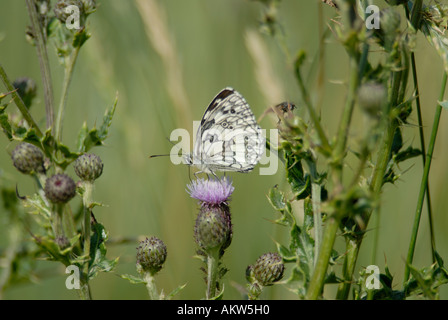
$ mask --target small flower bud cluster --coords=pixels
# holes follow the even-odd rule
[[[63,23],[66,23],[67,20],[72,14],[71,10],[68,10],[70,6],[76,6],[79,10],[81,13],[83,9],[83,2],[80,0],[60,0],[56,2],[54,9],[54,13],[57,19]]]

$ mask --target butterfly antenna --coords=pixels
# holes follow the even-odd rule
[[[174,147],[175,143],[171,141],[168,137],[165,137]]]
[[[153,158],[166,156],[170,156],[170,154],[161,154],[159,155],[151,155],[147,158],[151,158],[149,159]]]

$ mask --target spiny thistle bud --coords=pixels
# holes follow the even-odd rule
[[[35,81],[27,77],[17,78],[13,83],[13,87],[18,90],[17,91],[18,94],[21,98],[27,108],[29,109],[31,105],[32,101],[36,95],[37,90]]]
[[[160,271],[166,259],[167,255],[167,249],[163,241],[153,236],[140,242],[137,248],[137,270],[141,273],[148,272],[153,275]]]
[[[59,204],[66,203],[74,197],[76,193],[76,187],[75,183],[72,178],[65,174],[56,174],[51,177],[47,179],[45,184],[45,188],[44,188],[47,199],[54,203]]]
[[[87,16],[88,15],[92,13],[95,12],[95,11],[97,7],[96,0],[81,0],[83,4],[84,12]]]
[[[64,249],[70,246],[70,242],[67,237],[66,237],[62,235],[58,235],[60,236],[56,236],[55,241],[58,244],[59,248]]]
[[[271,286],[276,282],[282,279],[285,267],[279,254],[275,253],[266,253],[259,257],[253,266],[249,266],[247,271],[260,285],[265,286]]]
[[[54,12],[56,17],[60,22],[65,23],[66,23],[67,19],[74,13],[72,11],[67,9],[70,6],[76,6],[81,14],[83,11],[83,2],[80,0],[61,0],[57,1],[54,8]]]
[[[77,176],[81,179],[85,181],[93,181],[100,177],[103,171],[103,163],[100,157],[94,154],[84,154],[77,158],[74,164],[74,169]]]
[[[232,238],[232,228],[230,210],[228,204],[231,195],[234,190],[231,180],[225,177],[221,179],[197,179],[187,186],[188,192],[192,198],[199,200],[200,207],[200,211],[197,217],[194,232],[196,242],[201,249],[207,253],[211,250],[219,249],[220,255],[223,255],[225,249],[230,245]]]
[[[214,249],[218,249],[222,252],[230,245],[232,238],[232,227],[229,208],[226,204],[222,204],[218,206],[202,206],[196,220],[194,231],[195,240],[199,247],[206,252]]]
[[[41,150],[37,147],[29,143],[21,143],[13,150],[11,158],[12,158],[13,164],[19,171],[25,174],[30,174],[36,172],[45,172],[44,165],[44,156]]]
[[[358,91],[358,101],[361,108],[369,115],[375,117],[379,115],[382,110],[383,106],[386,102],[387,95],[387,91],[384,85],[380,83],[374,82],[369,82],[362,85],[361,86]]]

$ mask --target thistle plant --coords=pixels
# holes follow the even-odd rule
[[[102,145],[107,136],[116,104],[107,111],[100,128],[89,129],[84,123],[77,138],[77,149],[73,150],[63,143],[62,129],[70,82],[79,51],[90,36],[86,17],[95,11],[95,1],[64,1],[26,0],[31,25],[27,31],[28,40],[36,47],[41,71],[45,104],[45,129],[38,125],[41,121],[35,121],[31,112],[38,89],[34,80],[24,77],[11,82],[4,68],[0,64],[0,77],[7,91],[1,98],[0,114],[2,131],[15,147],[11,154],[12,165],[19,171],[33,178],[28,182],[36,184],[37,192],[30,195],[21,195],[21,186],[17,186],[15,193],[24,209],[32,213],[32,218],[19,213],[18,202],[9,197],[4,198],[5,205],[11,212],[11,220],[26,227],[35,243],[35,247],[28,247],[28,255],[59,262],[64,265],[78,268],[80,276],[79,296],[83,299],[91,299],[90,280],[100,272],[108,272],[114,268],[118,260],[106,258],[106,249],[107,231],[93,216],[93,207],[100,205],[92,200],[93,185],[95,180],[101,176],[103,169],[102,160],[95,154],[86,154],[92,147]],[[47,50],[52,47],[56,52],[60,63],[64,67],[65,75],[56,122],[54,118],[53,84]],[[66,27],[70,16],[70,5],[74,6],[80,11],[79,20],[81,27],[77,28]],[[72,210],[77,195],[82,197],[83,219]],[[74,161],[75,173],[82,179],[78,184],[65,171]],[[2,195],[12,194],[6,189],[2,189]],[[6,96],[12,96],[12,101],[5,100]],[[13,252],[10,259],[14,259],[17,252]],[[17,106],[17,113],[12,102]]]
[[[315,57],[306,47],[292,53],[290,47],[299,48],[298,30],[287,30],[281,0],[258,0],[243,4],[260,9],[259,22],[244,22],[252,24],[246,40],[258,67],[256,79],[268,108],[263,115],[278,132],[279,142],[267,139],[266,148],[278,156],[283,174],[270,177],[271,187],[257,196],[274,216],[260,222],[274,224],[279,233],[271,236],[273,246],[250,265],[229,271],[223,261],[234,253],[228,248],[238,247],[231,218],[238,210],[233,201],[231,214],[230,201],[234,192],[253,192],[235,189],[230,178],[213,176],[190,181],[181,197],[186,201],[197,200],[192,243],[202,264],[199,271],[205,274],[205,300],[224,299],[226,279],[233,273],[246,278],[246,285],[230,283],[240,291],[243,299],[257,300],[263,297],[265,288],[275,285],[280,290],[287,289],[299,299],[377,299],[440,298],[440,287],[448,283],[448,272],[435,235],[438,206],[432,206],[429,178],[432,162],[438,155],[436,141],[441,117],[448,104],[445,92],[448,79],[448,5],[442,1],[404,0],[317,0],[318,51]],[[0,172],[0,194],[5,214],[7,247],[1,249],[0,298],[5,289],[21,282],[31,282],[39,278],[36,268],[36,260],[52,261],[79,270],[78,296],[82,299],[92,299],[91,280],[101,272],[110,272],[116,269],[118,258],[108,258],[109,234],[96,215],[102,204],[95,200],[97,180],[113,173],[106,158],[101,158],[94,148],[105,144],[117,104],[117,98],[97,125],[81,124],[77,137],[70,137],[65,127],[67,109],[76,108],[70,101],[71,84],[81,52],[91,36],[90,22],[101,8],[95,0],[25,0],[29,26],[23,26],[23,31],[36,55],[41,77],[38,81],[27,76],[12,79],[8,76],[16,72],[0,64],[0,126],[9,143],[4,149],[10,156]],[[399,271],[386,266],[377,273],[358,261],[362,251],[368,253],[370,267],[378,264],[382,232],[381,217],[394,214],[385,210],[383,196],[391,185],[400,189],[410,171],[420,173],[409,162],[421,163],[422,170],[406,258]],[[174,115],[165,108],[150,113],[162,119],[173,117],[179,124],[193,117],[183,83],[178,49],[164,19],[161,1],[136,0],[150,44],[161,59]],[[173,270],[169,264],[175,252],[157,237],[132,238],[137,275],[120,274],[132,284],[145,285],[151,301],[171,299],[186,286],[182,284],[166,295],[156,277]],[[418,86],[421,81],[416,62],[423,43],[417,40],[420,35],[427,40],[427,44],[439,57],[441,75],[439,96],[431,97]],[[259,26],[259,33],[274,40],[284,58],[283,75],[288,74],[297,82],[278,90],[279,83],[287,77],[277,80],[270,73],[268,54],[264,52],[254,26]],[[327,97],[325,89],[327,63],[337,65],[344,99],[341,105]],[[429,241],[421,240],[430,250],[430,257],[422,268],[414,259],[426,201]],[[324,58],[330,41],[343,50],[346,60]],[[207,126],[217,126],[233,109],[211,120],[222,96],[209,109]],[[432,127],[424,119],[423,107],[435,111]],[[52,77],[58,70],[63,74],[59,93]],[[250,145],[223,141],[239,152]],[[188,217],[187,206],[179,206],[175,212]],[[157,205],[151,205],[147,213],[158,215]],[[258,232],[249,240],[255,242],[266,235]],[[337,288],[334,296],[325,289],[329,284]],[[368,7],[377,4],[379,12],[369,13]],[[298,96],[298,101],[278,103],[290,97]],[[154,190],[137,185],[139,190],[156,194]],[[232,127],[226,122],[221,122],[226,134]],[[364,244],[366,237],[372,238],[372,249]],[[338,123],[334,130],[326,124],[327,120]],[[131,143],[138,141],[138,135],[131,131]],[[424,107],[423,95],[434,102]],[[430,137],[423,136],[426,127],[431,127]],[[60,71],[50,63],[53,54]],[[361,124],[354,122],[356,113],[360,114]],[[409,139],[406,132],[412,132],[418,139]],[[395,281],[402,272],[402,284]],[[232,179],[240,179],[241,174],[236,172]],[[263,179],[252,172],[252,179]],[[295,1],[295,7],[306,1]],[[336,118],[333,110],[341,110]],[[243,245],[251,249],[252,242]],[[125,208],[134,208],[130,202]]]
[[[198,179],[193,181],[187,186],[189,195],[198,201],[199,205],[199,212],[197,216],[194,231],[195,241],[199,248],[198,253],[198,257],[205,263],[207,276],[206,279],[207,286],[206,297],[207,300],[220,298],[222,293],[220,281],[227,271],[222,265],[221,259],[224,253],[231,243],[232,239],[232,225],[229,205],[230,197],[234,189],[231,180],[225,177],[218,179]]]
[[[402,299],[414,294],[422,294],[429,298],[436,298],[439,286],[448,282],[448,274],[432,240],[431,245],[433,258],[431,270],[437,269],[442,277],[436,279],[427,274],[435,271],[419,270],[412,266],[412,260],[423,201],[426,194],[429,202],[428,175],[440,114],[445,102],[439,102],[428,152],[424,148],[423,132],[419,131],[422,143],[420,149],[404,145],[402,127],[410,123],[409,118],[416,104],[420,122],[420,96],[410,94],[408,79],[411,72],[414,80],[414,90],[418,90],[414,53],[414,40],[417,32],[423,32],[441,55],[445,68],[439,101],[443,101],[446,82],[447,51],[446,38],[442,30],[446,28],[446,7],[438,3],[433,6],[423,7],[423,1],[404,1],[392,3],[381,11],[378,17],[381,23],[381,28],[368,28],[365,8],[369,5],[369,1],[325,1],[335,9],[339,20],[332,28],[336,39],[346,51],[350,69],[345,103],[335,138],[329,138],[322,125],[302,74],[306,59],[306,52],[302,51],[296,56],[294,68],[299,90],[309,117],[309,123],[298,117],[281,120],[279,129],[281,138],[279,149],[294,199],[276,187],[269,190],[268,199],[282,217],[274,222],[290,228],[290,246],[278,245],[278,251],[285,262],[295,262],[291,276],[286,282],[303,299],[322,299],[324,284],[339,283],[336,299],[347,299],[355,276],[354,271],[361,246],[372,216],[380,214],[382,189],[388,183],[396,184],[401,174],[399,164],[411,158],[421,156],[426,160],[408,258],[405,265],[405,281],[401,291],[391,289],[393,278],[388,270],[381,276],[383,288],[362,293],[357,289],[353,290],[356,298],[377,298]],[[359,106],[366,115],[365,133],[351,140],[350,130],[354,109]],[[304,200],[304,221],[300,225],[296,220],[291,201]],[[346,157],[351,152],[355,154],[357,161],[350,179],[346,178]],[[338,231],[344,237],[346,245],[344,253],[335,252],[334,246]],[[375,65],[371,62],[376,52],[370,48],[381,48],[382,61]],[[400,10],[405,13],[410,27],[404,30],[400,20]],[[333,264],[342,264],[342,275],[336,275]],[[270,24],[279,29],[280,23],[271,17]],[[269,6],[279,1],[264,1],[265,5]],[[377,226],[374,238],[378,241]],[[372,256],[376,257],[376,244]],[[428,205],[430,222],[431,211]],[[326,167],[318,164],[325,163]]]

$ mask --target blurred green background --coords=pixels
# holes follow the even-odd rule
[[[70,91],[64,127],[64,142],[74,148],[77,133],[84,121],[90,126],[100,122],[105,109],[111,106],[118,91],[118,105],[106,146],[91,150],[101,156],[105,165],[102,177],[97,181],[94,199],[107,205],[94,210],[95,216],[108,229],[110,238],[148,236],[155,235],[166,243],[168,250],[167,262],[157,278],[158,287],[168,293],[179,285],[188,284],[176,299],[200,299],[204,297],[205,289],[200,261],[194,258],[196,246],[192,237],[197,204],[185,191],[189,178],[188,167],[173,165],[168,158],[147,159],[150,154],[168,153],[172,146],[167,139],[173,129],[184,128],[192,132],[191,120],[199,120],[211,99],[224,87],[231,86],[243,94],[258,118],[268,107],[286,100],[294,101],[298,107],[297,113],[305,117],[292,68],[292,58],[298,50],[303,49],[308,55],[306,67],[310,74],[309,83],[315,101],[322,101],[322,120],[328,135],[334,135],[345,97],[348,66],[343,48],[329,35],[323,65],[315,63],[319,48],[319,23],[325,29],[335,13],[331,7],[322,6],[323,20],[319,22],[318,13],[319,1],[283,0],[277,14],[284,33],[284,45],[293,56],[287,58],[277,40],[259,32],[263,6],[257,2],[246,0],[189,0],[139,1],[148,4],[157,4],[147,12],[135,1],[103,0],[88,22],[92,36],[81,50]],[[225,278],[225,299],[241,299],[238,286],[245,285],[245,269],[263,253],[275,250],[274,240],[286,244],[288,231],[271,223],[277,216],[267,201],[266,194],[270,187],[278,184],[287,191],[281,167],[274,176],[261,176],[257,168],[250,174],[232,174],[235,187],[231,207],[234,235],[232,244],[224,256],[224,264],[230,269]],[[384,189],[377,263],[383,272],[386,263],[396,279],[396,288],[400,289],[422,171],[421,157],[403,163],[401,170],[406,171],[395,185],[386,185]],[[36,80],[39,89],[37,102],[32,109],[33,116],[44,126],[44,105],[38,61],[35,50],[25,39],[25,28],[29,21],[24,1],[0,0],[0,61],[11,79],[28,76]],[[115,273],[101,274],[91,282],[93,299],[147,299],[145,286],[132,285],[116,275],[124,273],[135,274],[136,241],[128,244],[109,246],[108,258],[121,257]],[[437,251],[448,261],[446,181],[448,177],[447,162],[447,117],[443,113],[430,178],[434,215]],[[38,282],[10,287],[4,295],[4,299],[77,299],[77,293],[66,289],[64,269],[57,263],[41,261],[37,263]],[[423,37],[418,37],[416,51],[426,136],[429,137],[442,75],[441,61]],[[21,194],[29,194],[35,191],[28,178],[16,172],[8,154],[15,147],[1,134],[0,172],[3,184],[14,186],[17,181]],[[426,208],[422,218],[414,262],[418,268],[431,264]],[[63,73],[53,51],[49,50],[56,103],[59,98]],[[370,265],[373,233],[368,231],[356,269]],[[268,299],[293,299],[297,297],[281,285],[266,289],[262,297]],[[405,143],[419,147],[417,126],[409,125],[403,129]],[[356,109],[351,136],[364,132],[364,119]],[[316,95],[316,71],[320,67],[325,70],[322,95]],[[3,234],[8,226],[0,211],[0,248],[7,245]],[[265,118],[259,123],[266,129],[275,127],[274,119]],[[335,286],[327,286],[327,297],[334,297]],[[339,237],[336,247],[342,253],[345,247]],[[448,290],[443,288],[441,298],[448,298]],[[411,123],[418,123],[413,113]],[[376,225],[373,218],[369,227]],[[71,166],[67,172],[74,174]]]

